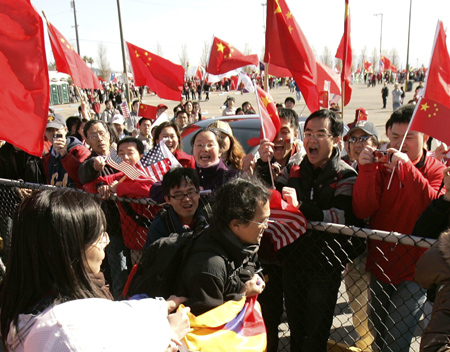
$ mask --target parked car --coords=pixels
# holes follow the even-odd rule
[[[260,129],[261,123],[258,115],[239,115],[237,116],[233,116],[212,118],[199,121],[184,128],[182,132],[182,139],[183,151],[189,154],[192,154],[191,140],[197,130],[201,128],[206,127],[215,121],[223,121],[229,123],[232,129],[234,137],[240,142],[245,152],[255,154],[259,146],[252,147],[246,142],[254,137],[259,138],[260,134]]]

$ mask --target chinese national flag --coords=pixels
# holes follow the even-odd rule
[[[0,138],[20,148],[31,155],[42,156],[44,144],[44,134],[48,117],[49,95],[49,83],[48,70],[45,51],[43,24],[41,17],[34,9],[29,0],[17,0],[13,2],[9,0],[0,0],[0,21],[2,25],[0,37],[0,99],[3,103],[0,113],[0,119],[2,123],[0,130]]]
[[[140,103],[138,113],[137,113],[139,117],[144,117],[152,120],[152,122],[155,121],[158,108],[155,106]]]
[[[61,33],[49,22],[47,20],[48,32],[55,62],[58,71],[65,73],[71,76],[75,86],[86,89],[103,89],[98,78],[94,73],[87,65]]]
[[[293,77],[302,93],[309,110],[313,112],[319,109],[319,96],[317,86],[317,74],[316,61],[313,52],[306,39],[284,0],[267,0],[267,16],[265,46],[265,54],[264,61],[270,64],[274,64],[289,69]]]
[[[136,86],[147,86],[161,98],[164,99],[176,101],[180,101],[184,80],[185,70],[181,65],[177,65],[161,57],[139,47],[127,42],[130,60],[134,74]]]
[[[351,40],[350,36],[351,34],[350,19],[349,0],[345,0],[345,14],[344,29],[344,33],[336,53],[335,57],[342,60],[342,64],[341,79],[342,89],[344,97],[344,106],[348,105],[351,99],[352,89],[350,85],[352,80],[352,74],[351,70],[352,66],[352,55]]]
[[[417,104],[414,113],[410,129],[423,132],[433,137],[450,145],[450,133],[448,133],[450,126],[450,58],[446,43],[446,36],[442,21],[438,23],[434,47],[426,81],[424,96]]]
[[[273,141],[277,134],[280,127],[280,120],[276,106],[274,101],[270,94],[266,92],[257,86],[258,100],[258,105],[260,109],[261,127],[260,138],[252,138],[247,142],[250,146],[254,146],[259,145],[261,139],[266,138]]]
[[[238,68],[249,65],[258,65],[259,61],[257,55],[245,55],[236,49],[231,45],[220,39],[214,36],[214,40],[211,49],[209,61],[206,71],[207,72],[214,75],[218,75],[223,74]]]
[[[383,62],[384,70],[389,70],[391,65],[391,63],[389,59],[384,56],[383,57],[382,55],[380,60]]]
[[[372,63],[371,63],[366,60],[364,60],[364,68],[367,72],[368,71],[372,68]]]

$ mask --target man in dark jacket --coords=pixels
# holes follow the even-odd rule
[[[181,294],[189,298],[186,305],[190,307],[193,314],[200,315],[230,300],[239,300],[244,294],[248,297],[260,294],[265,286],[262,277],[256,274],[259,264],[256,256],[263,233],[267,227],[270,213],[269,200],[270,194],[264,186],[257,180],[234,179],[226,183],[218,190],[214,204],[211,225],[196,241],[183,267],[181,278]]]
[[[341,273],[349,258],[357,255],[358,249],[350,237],[314,230],[309,230],[293,243],[282,249],[280,253],[284,261],[283,284],[287,314],[291,333],[291,351],[304,351],[325,352],[341,279]],[[340,159],[338,145],[342,135],[343,123],[335,118],[334,112],[325,109],[314,112],[305,122],[304,145],[307,154],[300,165],[291,166],[288,187],[283,187],[282,194],[287,202],[300,210],[309,221],[319,221],[343,224],[355,224],[356,220],[352,210],[352,191],[356,176],[356,171]]]

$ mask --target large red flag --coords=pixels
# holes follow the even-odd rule
[[[367,71],[371,70],[372,66],[372,63],[371,63],[366,60],[364,60],[364,69]]]
[[[302,93],[309,110],[313,112],[319,109],[319,96],[317,86],[317,74],[316,61],[313,52],[308,43],[304,35],[286,4],[285,0],[267,0],[267,16],[265,46],[265,54],[264,61],[270,64],[274,64],[289,69],[291,73]]]
[[[164,99],[176,101],[180,101],[184,82],[184,76],[185,72],[184,68],[146,50],[127,42],[130,59],[134,74],[136,86],[147,86],[161,98]]]
[[[238,68],[248,65],[258,65],[259,61],[257,55],[245,55],[239,51],[230,44],[214,36],[214,40],[212,45],[210,54],[209,61],[206,71],[211,74],[218,75],[223,74]]]
[[[0,65],[1,69],[0,78],[0,101],[3,102],[0,117],[2,124],[0,131],[0,138],[16,146],[33,155],[42,156],[44,141],[44,132],[47,124],[49,100],[49,81],[45,50],[42,18],[34,9],[29,0],[18,0],[13,2],[9,0],[0,0],[0,22],[2,23],[0,33]]]
[[[258,100],[258,104],[260,112],[260,115],[262,122],[260,137],[258,138],[255,137],[250,139],[247,143],[251,146],[259,145],[261,139],[266,138],[272,141],[276,136],[280,127],[280,118],[274,100],[269,93],[266,92],[257,86]]]
[[[450,145],[450,134],[448,133],[450,126],[450,58],[446,43],[446,36],[442,22],[438,22],[435,42],[430,65],[427,75],[424,96],[417,104],[414,113],[410,129],[423,132],[444,142]]]
[[[341,76],[342,90],[344,97],[344,107],[349,103],[351,99],[352,89],[350,85],[352,80],[352,53],[350,33],[351,33],[350,20],[349,0],[345,0],[345,14],[344,29],[344,33],[336,53],[335,57],[342,60],[342,67]]]
[[[330,93],[334,94],[341,95],[341,88],[340,83],[339,76],[333,69],[328,66],[324,64],[319,60],[316,61],[317,69],[317,87],[319,91],[323,91],[325,86],[326,81],[330,82]]]
[[[48,32],[55,62],[58,71],[68,74],[71,76],[75,86],[87,89],[103,89],[98,78],[85,62],[60,32],[47,20]]]
[[[389,70],[391,65],[391,63],[389,59],[384,56],[381,56],[380,60],[382,63],[382,67],[383,65],[384,70]]]

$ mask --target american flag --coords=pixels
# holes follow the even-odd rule
[[[110,152],[105,161],[108,165],[117,170],[121,171],[129,178],[133,180],[135,180],[140,177],[145,175],[140,171],[140,170],[124,161],[117,153],[115,149],[111,146],[110,151]]]
[[[129,119],[130,118],[130,114],[128,106],[128,103],[125,101],[120,104],[120,108],[122,112],[122,114],[125,119]]]
[[[168,149],[163,140],[161,142],[154,147],[142,157],[140,161],[142,165],[146,170],[148,172],[149,176],[153,178],[157,181],[162,181],[164,174],[171,168],[177,166],[173,164],[169,157],[166,157],[163,152],[163,148],[167,149],[168,152],[173,155]]]
[[[303,214],[296,208],[288,204],[281,198],[281,194],[275,190],[271,190],[272,194],[270,202],[270,209],[271,211],[270,220],[268,227],[265,231],[265,235],[269,235],[276,251],[292,243],[306,232],[307,225],[307,221]]]

